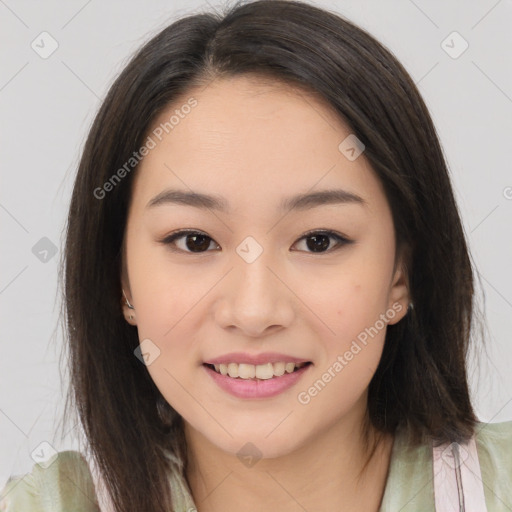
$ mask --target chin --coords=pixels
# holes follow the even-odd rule
[[[224,435],[224,442],[219,442],[219,439],[210,440],[220,449],[225,452],[240,459],[243,464],[246,457],[252,457],[255,459],[273,459],[285,456],[299,448],[299,443],[296,434],[283,430],[279,436],[276,431],[268,435],[267,429],[263,432],[259,430],[249,428],[242,434],[237,429],[236,434],[233,431],[233,438],[226,439]]]

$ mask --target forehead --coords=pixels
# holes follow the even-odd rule
[[[287,82],[280,79],[254,73],[247,73],[233,76],[219,77],[190,88],[179,96],[168,106],[167,111],[172,111],[193,96],[201,102],[205,114],[207,107],[212,108],[217,107],[219,102],[224,102],[223,108],[228,110],[230,104],[239,106],[240,102],[244,103],[248,111],[256,108],[262,115],[275,112],[275,103],[280,104],[283,108],[293,106],[298,107],[300,103],[305,107],[311,107],[315,103],[330,112],[329,122],[340,122],[332,106],[321,94],[305,85],[293,81]],[[168,112],[163,112],[159,117],[155,119],[154,124],[166,119]]]
[[[175,100],[154,122],[149,133],[156,145],[143,159],[137,170],[134,190],[147,200],[171,186],[194,191],[219,191],[224,196],[235,196],[246,203],[259,197],[266,200],[306,192],[316,186],[323,189],[342,186],[352,192],[361,191],[360,195],[372,193],[368,188],[376,180],[363,154],[352,162],[340,151],[340,145],[351,133],[350,129],[325,101],[316,95],[291,85],[251,76],[242,76],[210,82],[205,86],[192,89]],[[156,129],[159,136],[154,135]]]
[[[172,133],[176,136],[200,136],[204,139],[209,135],[227,138],[230,134],[232,142],[242,142],[243,136],[250,132],[254,135],[275,134],[279,129],[286,128],[286,132],[280,132],[279,140],[290,141],[299,135],[312,136],[320,131],[331,130],[349,132],[349,128],[345,125],[329,103],[316,92],[306,90],[295,85],[251,75],[240,76],[213,80],[205,85],[196,87],[179,96],[154,120],[151,129],[164,128],[163,136]],[[187,106],[192,100],[195,104],[191,109]],[[166,126],[173,116],[172,127]],[[300,126],[295,125],[297,121],[302,122]]]

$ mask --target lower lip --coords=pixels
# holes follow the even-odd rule
[[[234,396],[240,398],[267,398],[275,396],[287,390],[297,383],[312,364],[311,363],[291,373],[286,373],[281,376],[262,380],[256,379],[254,380],[250,379],[232,378],[219,373],[204,364],[203,367],[220,388]]]

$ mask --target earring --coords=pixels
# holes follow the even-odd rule
[[[129,302],[123,289],[122,291],[124,296],[125,302],[129,309],[133,310],[135,309],[133,305]],[[132,313],[130,313],[128,317],[130,319],[128,320],[133,320],[135,317],[136,316]]]
[[[126,305],[131,309],[135,309],[133,305],[131,304],[127,298],[123,288],[123,290],[122,291],[125,299]]]

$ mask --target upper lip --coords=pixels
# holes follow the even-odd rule
[[[310,362],[306,359],[300,358],[284,354],[269,352],[251,355],[252,354],[237,352],[226,354],[215,358],[209,359],[203,363],[208,364],[224,364],[235,363],[242,364],[261,365],[267,363],[287,362],[296,363]]]

